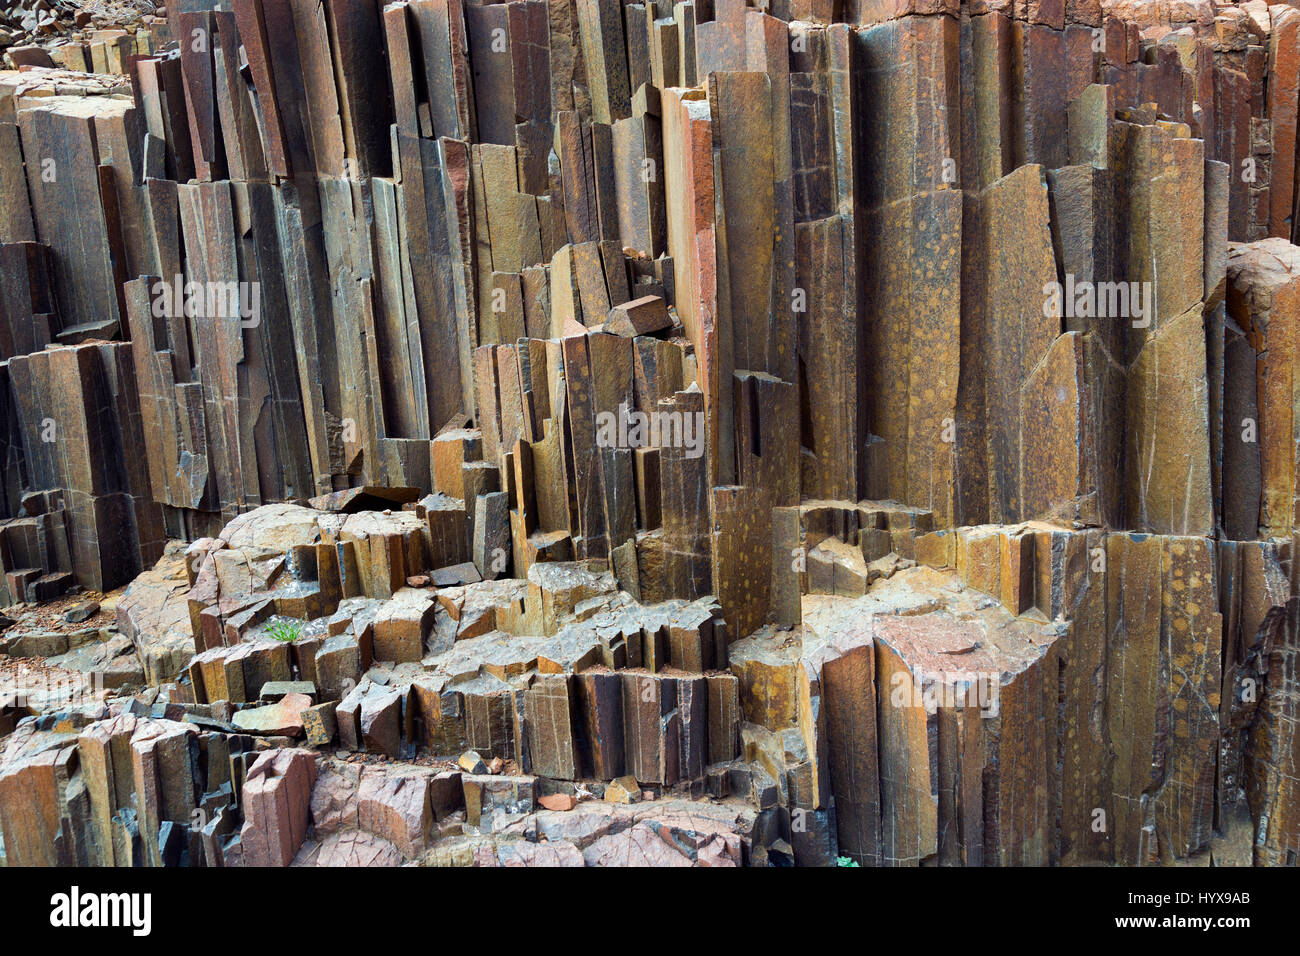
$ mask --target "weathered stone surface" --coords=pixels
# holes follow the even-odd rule
[[[1260,490],[1258,517],[1253,520],[1246,514],[1229,526],[1233,537],[1278,536],[1291,534],[1296,514],[1296,464],[1294,448],[1297,418],[1294,329],[1300,317],[1300,251],[1282,239],[1270,239],[1229,248],[1227,313],[1240,330],[1245,358],[1240,374],[1224,380],[1223,476],[1226,507],[1236,493],[1249,502],[1247,490],[1254,479]],[[1229,402],[1234,394],[1245,394],[1245,401]]]
[[[248,733],[294,737],[302,736],[304,732],[304,714],[312,705],[311,697],[301,694],[288,694],[278,702],[270,705],[242,710],[235,713],[232,723],[241,730]]]
[[[6,865],[826,865],[1289,864],[1297,854],[1291,692],[1296,506],[1297,127],[1300,18],[1288,5],[925,0],[663,3],[569,0],[237,3],[232,13],[185,0],[139,32],[102,30],[104,13],[0,9],[0,43],[20,70],[0,74],[0,787]]]
[[[524,706],[527,719],[531,765],[533,772],[541,776],[563,779],[576,779],[580,768],[576,743],[576,712],[571,678],[566,675],[541,674],[536,677],[524,696]]]
[[[646,335],[662,331],[672,326],[663,298],[656,296],[646,296],[624,303],[615,305],[610,311],[604,330],[614,334],[630,337]]]
[[[357,796],[358,825],[364,830],[393,844],[408,858],[416,858],[423,852],[433,830],[433,814],[430,802],[428,779],[421,775],[389,775],[382,772],[367,771],[363,773]]]
[[[248,866],[289,866],[306,836],[312,785],[316,775],[315,758],[305,751],[284,750],[264,753],[248,770],[243,787],[243,809],[245,821],[241,834],[243,860]]]
[[[1213,527],[1207,423],[1208,400],[1204,361],[1204,332],[1199,306],[1178,317],[1166,318],[1155,335],[1147,341],[1129,372],[1129,436],[1127,449],[1129,520],[1135,528],[1162,534],[1209,534]]]
[[[402,588],[388,601],[378,608],[373,619],[373,650],[375,661],[418,662],[424,656],[424,639],[434,621],[436,602],[432,596],[419,589]]]
[[[132,639],[145,670],[145,676],[153,684],[176,678],[187,665],[195,649],[185,594],[187,588],[183,558],[172,551],[161,558],[156,567],[137,578],[118,602],[116,613],[118,626],[124,634]]]

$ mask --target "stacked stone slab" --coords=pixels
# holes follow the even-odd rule
[[[70,731],[30,730],[12,741],[0,784],[7,798],[0,816],[8,865],[179,866],[397,866],[406,863],[470,866],[525,865],[740,865],[766,850],[752,810],[734,805],[709,806],[679,798],[665,799],[650,808],[588,803],[583,811],[568,814],[546,810],[539,777],[473,774],[418,766],[359,765],[294,747],[251,752],[240,737],[198,730],[191,722],[126,714],[83,716]],[[642,854],[657,845],[662,849],[649,861]],[[204,769],[192,778],[189,762]]]
[[[705,766],[735,757],[736,687],[726,674],[728,627],[712,599],[639,604],[618,590],[613,575],[597,573],[585,564],[552,561],[533,564],[526,583],[507,579],[411,588],[389,574],[426,568],[431,532],[417,517],[428,501],[404,511],[343,513],[272,504],[240,516],[216,538],[196,542],[184,554],[190,585],[186,599],[193,654],[184,667],[157,671],[181,700],[242,710],[264,703],[270,688],[301,680],[334,716],[341,747],[399,756],[420,747],[447,758],[468,747],[553,779],[616,778],[633,762],[645,782],[668,787],[702,780]],[[142,580],[143,597],[124,602],[123,620],[139,644],[151,645],[141,632],[159,627],[161,615]],[[357,594],[344,595],[321,578],[321,554],[337,555]],[[161,601],[181,603],[168,587]],[[649,701],[661,708],[652,715],[642,707]]]
[[[1143,528],[1171,524],[1106,490],[1086,459],[1075,476],[1020,479],[1025,428],[1032,444],[1069,446],[1068,410],[1041,409],[1040,393],[1068,385],[1072,365],[1095,366],[1076,402],[1113,407],[1118,384],[1101,337],[1058,341],[1050,326],[1008,343],[1004,314],[1043,326],[1033,282],[1052,271],[1041,201],[1033,201],[1032,260],[1021,264],[1019,290],[989,275],[989,256],[1019,224],[1009,212],[1034,189],[1028,163],[1053,182],[1051,205],[1073,211],[1088,200],[1105,225],[1107,192],[1129,204],[1124,171],[1090,187],[1070,164],[1109,169],[1112,157],[1075,155],[1098,116],[1070,114],[1094,81],[1108,83],[1107,110],[1155,104],[1137,123],[1184,122],[1231,171],[1225,196],[1234,239],[1255,239],[1251,197],[1266,181],[1237,174],[1275,113],[1273,152],[1285,153],[1287,15],[1260,27],[1235,8],[1165,30],[1095,12],[879,11],[869,5],[830,25],[820,10],[760,12],[732,2],[711,12],[640,5],[618,17],[598,4],[546,17],[537,3],[470,13],[462,4],[330,5],[316,12],[281,3],[176,11],[171,28],[201,41],[131,61],[134,100],[22,101],[5,156],[8,177],[25,164],[30,210],[14,201],[10,240],[46,243],[53,254],[51,328],[22,345],[34,349],[67,327],[112,330],[131,338],[154,499],[164,505],[172,533],[211,535],[239,509],[369,481],[439,490],[429,443],[464,414],[485,430],[481,459],[500,468],[518,438],[548,444],[550,471],[513,463],[524,485],[551,491],[573,474],[569,513],[530,516],[528,487],[509,499],[512,561],[571,548],[601,556],[645,534],[637,565],[669,573],[668,594],[720,593],[741,614],[736,582],[766,580],[767,567],[731,566],[733,555],[764,556],[770,509],[807,497],[890,497],[935,510],[941,524],[1047,514],[1076,500],[1086,519]],[[623,447],[597,456],[571,433],[588,429],[581,371],[611,358],[570,343],[548,363],[540,340],[520,362],[518,338],[564,339],[570,319],[590,329],[641,292],[662,295],[681,323],[643,336],[689,348],[683,369],[629,404],[639,412],[697,382],[710,432],[704,470]],[[256,284],[257,319],[157,306],[175,278],[211,285]],[[682,482],[683,507],[662,530],[611,499],[632,474],[650,481]],[[1108,460],[1117,427],[1073,437],[1087,459]],[[72,246],[57,216],[72,207],[92,239]],[[1097,275],[1131,271],[1084,228],[1098,252]],[[857,238],[872,217],[900,238],[869,245]],[[1052,231],[1059,273],[1074,269],[1073,243]],[[905,255],[924,223],[942,220],[933,245]],[[902,348],[926,374],[900,377],[889,355]],[[914,282],[889,262],[934,260]],[[595,389],[592,415],[627,392]],[[1117,365],[1151,365],[1126,344]],[[433,255],[434,269],[412,268],[412,249]],[[83,250],[107,250],[103,263],[77,261]],[[1018,372],[988,350],[1018,352]],[[742,631],[764,618],[761,593]],[[1290,202],[1281,187],[1265,197],[1280,210]],[[107,321],[89,302],[115,303]]]
[[[101,342],[52,349],[10,358],[7,371],[15,402],[11,412],[20,436],[26,482],[45,494],[28,493],[29,513],[58,518],[58,529],[45,520],[53,553],[43,566],[50,572],[68,571],[84,586],[104,591],[124,584],[160,557],[165,540],[161,509],[152,496],[147,472],[130,450],[142,446],[144,435],[129,344]]]

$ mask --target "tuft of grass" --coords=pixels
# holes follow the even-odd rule
[[[301,621],[289,619],[280,619],[273,622],[268,626],[267,633],[277,641],[288,643],[295,641],[302,634],[303,626]]]
[[[861,865],[852,859],[851,857],[841,856],[837,858],[837,866],[842,867],[858,867]]]

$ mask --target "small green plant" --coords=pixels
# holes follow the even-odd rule
[[[295,641],[302,634],[303,626],[301,621],[283,618],[272,622],[267,629],[267,633],[277,641],[288,643]]]
[[[858,867],[861,865],[852,859],[852,858],[844,856],[839,856],[837,859],[837,866],[842,867]]]

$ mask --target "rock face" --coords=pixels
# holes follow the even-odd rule
[[[135,645],[149,682],[155,684],[175,679],[188,665],[194,649],[187,597],[189,583],[185,575],[186,563],[180,548],[171,547],[154,568],[141,574],[133,581],[117,604],[116,614],[119,628]]]
[[[739,3],[368,1],[324,4],[188,3],[113,31],[54,2],[3,8],[0,85],[0,609],[0,855],[12,865],[1073,865],[1294,864],[1300,847],[1295,685],[1300,189],[1300,12],[1263,3]]]
[[[274,704],[242,710],[234,714],[232,722],[238,729],[247,733],[292,737],[302,736],[304,732],[304,712],[312,706],[311,698],[302,694],[289,694]]]
[[[309,797],[315,774],[315,761],[308,752],[289,750],[279,750],[263,754],[249,767],[243,784],[243,806],[245,821],[240,833],[239,850],[241,864],[251,866],[289,866],[304,840],[308,824]]]

